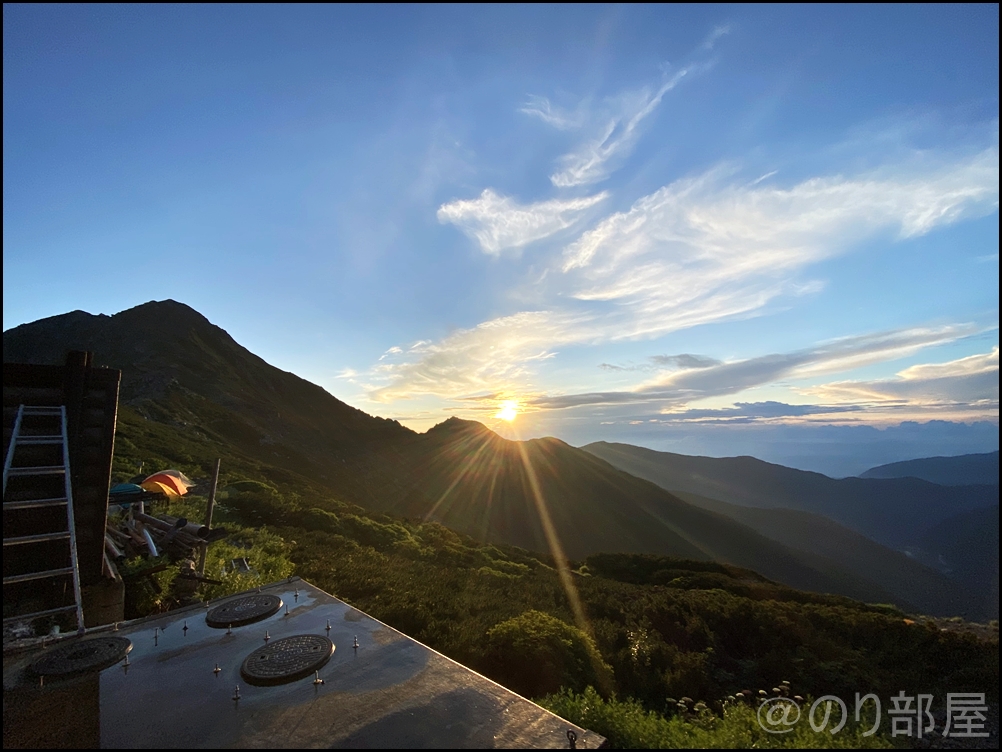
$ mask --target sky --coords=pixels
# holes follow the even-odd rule
[[[171,298],[189,304],[270,363],[309,379],[354,406],[422,431],[452,415],[482,421],[509,437],[556,436],[576,445],[608,439],[690,454],[745,455],[846,476],[883,461],[998,449],[999,199],[998,6],[167,6],[49,6],[4,4],[3,329],[72,310],[112,314],[150,300]]]

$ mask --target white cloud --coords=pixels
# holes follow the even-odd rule
[[[399,354],[403,352],[401,348],[397,346],[393,346],[388,349],[380,356],[379,360],[381,361],[393,355]]]
[[[701,49],[708,51],[712,50],[719,38],[729,33],[731,29],[729,25],[722,25],[714,28],[701,45]]]
[[[544,311],[519,313],[485,322],[471,329],[457,331],[440,342],[426,345],[416,360],[378,365],[373,373],[382,383],[371,387],[368,397],[377,403],[428,395],[458,399],[487,392],[494,393],[514,389],[522,391],[533,365],[553,356],[552,347],[583,333],[582,321],[569,314]]]
[[[700,323],[754,312],[781,293],[796,291],[796,274],[802,267],[848,250],[859,241],[878,232],[896,229],[900,238],[913,237],[967,217],[982,216],[998,209],[998,150],[996,146],[953,164],[893,176],[877,172],[856,177],[813,178],[789,188],[725,184],[730,171],[721,167],[697,177],[679,180],[635,202],[628,211],[612,214],[565,249],[562,269],[568,276],[568,293],[581,300],[613,302],[632,311],[632,322],[619,336],[651,336]]]
[[[569,227],[582,216],[583,212],[605,199],[608,194],[604,192],[593,196],[561,200],[557,199],[525,205],[487,189],[476,199],[455,201],[441,206],[437,213],[439,222],[454,224],[470,237],[476,240],[484,252],[493,255],[498,255],[505,249],[520,248],[530,243],[550,236]]]
[[[996,345],[990,352],[974,355],[948,362],[915,365],[901,371],[892,379],[835,382],[803,390],[804,392],[838,402],[898,403],[933,406],[954,405],[975,405],[983,409],[998,411],[999,394],[999,349]]]
[[[970,376],[976,374],[998,371],[999,367],[999,349],[996,345],[989,353],[978,354],[951,361],[944,363],[915,365],[901,371],[898,375],[906,381],[931,380],[946,378]]]
[[[931,328],[914,328],[842,338],[807,349],[786,353],[779,353],[741,360],[704,365],[700,362],[678,370],[665,371],[630,390],[563,395],[539,396],[532,401],[536,407],[553,409],[603,404],[660,403],[667,407],[680,406],[703,399],[738,394],[746,390],[785,379],[802,379],[900,358],[925,348],[950,342],[975,333],[977,329],[970,324]],[[829,398],[827,393],[820,393],[821,397]]]
[[[402,356],[402,361],[373,372],[372,399],[385,401],[427,394],[444,398],[507,391],[538,395],[534,380],[541,361],[567,346],[656,337],[681,329],[757,314],[779,296],[808,294],[824,284],[801,276],[807,266],[852,249],[858,242],[882,233],[908,239],[950,223],[998,210],[998,149],[996,145],[980,153],[947,163],[914,162],[860,175],[813,178],[787,188],[736,181],[734,169],[718,168],[696,177],[679,180],[635,202],[629,210],[610,215],[567,246],[560,258],[552,259],[552,274],[538,274],[548,257],[536,257],[531,292],[515,290],[510,298],[541,300],[540,308],[493,319]],[[969,326],[911,330],[843,339],[804,351],[716,365],[695,372],[683,369],[658,382],[639,384],[633,391],[610,393],[608,401],[665,400],[681,404],[701,396],[726,395],[783,378],[805,379],[897,358],[921,348],[969,334]],[[452,203],[440,208],[439,219],[454,222],[478,240],[486,253],[495,253],[562,230],[606,195],[520,206],[487,190],[478,200]],[[607,398],[602,394],[551,398],[591,405]],[[538,407],[560,405],[543,398]]]
[[[657,107],[666,93],[675,88],[684,77],[693,71],[693,67],[687,67],[677,72],[655,91],[646,88],[640,92],[621,97],[613,106],[613,113],[608,115],[598,124],[593,135],[576,149],[560,158],[562,169],[550,176],[550,180],[556,187],[568,187],[593,184],[607,177],[616,160],[625,156],[632,150],[639,135],[639,126]],[[548,109],[546,115],[561,123],[566,121],[565,117],[551,116]],[[543,118],[543,111],[538,108],[531,112],[535,115]]]
[[[569,111],[553,106],[547,97],[531,95],[525,105],[518,110],[523,113],[537,118],[559,130],[569,130],[579,128],[585,123],[587,116],[587,101],[583,101],[574,111]]]
[[[768,172],[757,178],[749,183],[749,187],[756,185],[778,174],[778,170],[773,170]]]

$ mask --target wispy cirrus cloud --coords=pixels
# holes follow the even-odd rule
[[[509,390],[539,393],[532,381],[542,362],[566,346],[658,337],[680,329],[760,314],[777,297],[810,294],[823,285],[800,276],[811,264],[850,251],[862,241],[884,233],[890,242],[922,235],[942,226],[997,211],[998,201],[998,144],[968,157],[927,157],[857,175],[812,178],[786,188],[740,181],[732,168],[723,167],[676,181],[635,202],[629,210],[609,215],[566,246],[559,258],[553,258],[547,281],[532,293],[543,307],[493,319],[406,354],[373,375],[370,397],[383,401],[429,394],[444,398]],[[679,404],[706,396],[736,394],[739,390],[789,377],[806,378],[900,356],[912,350],[966,335],[954,331],[914,329],[896,345],[887,335],[865,335],[871,339],[732,363],[715,364],[697,371],[681,362],[673,363],[674,374],[658,383],[642,383],[630,391],[537,397],[538,409],[661,400]],[[489,254],[564,230],[605,195],[521,206],[488,190],[479,200],[443,205],[439,218],[462,226]]]
[[[596,124],[593,134],[574,150],[558,159],[562,168],[550,176],[551,183],[558,187],[570,187],[594,184],[605,179],[618,161],[632,151],[640,134],[640,124],[654,112],[666,94],[677,86],[685,76],[694,71],[694,66],[689,66],[678,71],[662,83],[656,90],[646,89],[621,97],[608,106],[613,111],[605,113]],[[522,112],[528,112],[561,129],[566,129],[572,121],[563,112],[557,113],[549,106],[548,100],[536,98],[537,105],[523,107]],[[544,101],[546,108],[539,106]]]
[[[730,25],[722,25],[714,28],[701,45],[701,49],[708,51],[712,50],[718,39],[730,33],[731,29]]]
[[[848,178],[840,176],[810,179],[788,188],[736,184],[729,169],[720,167],[695,177],[678,180],[635,202],[629,210],[611,215],[565,248],[562,269],[568,277],[567,293],[581,300],[614,302],[632,313],[630,326],[620,329],[620,337],[651,336],[695,323],[752,313],[780,294],[812,291],[795,277],[802,268],[851,249],[857,243],[880,232],[895,231],[899,239],[922,235],[937,227],[998,210],[998,150],[997,145],[977,154],[942,165],[905,165]]]
[[[659,423],[691,423],[695,422],[706,423],[724,422],[729,423],[745,423],[773,421],[789,418],[800,418],[819,415],[829,415],[837,413],[857,412],[864,409],[857,405],[839,405],[791,404],[775,401],[767,401],[754,403],[736,402],[732,407],[720,408],[693,408],[673,411],[658,418]]]
[[[947,362],[914,365],[899,372],[894,378],[863,381],[840,381],[801,390],[808,394],[818,396],[834,402],[879,403],[904,403],[934,406],[945,405],[976,405],[985,410],[998,410],[999,398],[999,349],[996,345],[990,352],[978,354]]]
[[[553,356],[553,345],[568,342],[568,332],[579,336],[586,330],[583,322],[571,314],[548,311],[520,313],[487,321],[471,329],[460,330],[438,342],[425,344],[420,348],[409,352],[412,357],[376,365],[371,374],[377,383],[369,389],[369,399],[383,403],[420,396],[434,396],[449,399],[458,399],[471,395],[523,388],[528,374],[533,365]]]
[[[587,120],[588,100],[584,100],[572,111],[553,105],[548,98],[531,94],[524,105],[519,108],[519,112],[538,118],[547,124],[559,130],[570,130],[580,128]]]
[[[651,371],[657,369],[663,370],[672,369],[690,369],[705,368],[720,365],[722,361],[710,357],[685,353],[674,355],[656,355],[648,357],[648,362],[624,366],[606,363],[600,364],[600,368],[616,371]]]
[[[787,379],[803,379],[904,357],[927,347],[944,344],[977,333],[977,327],[968,324],[931,328],[916,328],[847,337],[806,349],[788,353],[778,353],[711,365],[661,373],[629,390],[560,395],[542,395],[531,401],[536,408],[559,409],[592,405],[648,403],[656,402],[668,409],[708,398],[735,395],[749,389]]]
[[[584,212],[605,199],[608,194],[604,192],[589,197],[566,199],[555,199],[529,204],[520,204],[510,197],[502,196],[486,188],[477,199],[458,200],[442,205],[437,212],[438,222],[453,224],[478,243],[485,254],[497,255],[508,249],[517,249],[566,229],[575,223]]]

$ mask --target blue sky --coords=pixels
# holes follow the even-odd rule
[[[707,455],[743,452],[840,473],[856,468],[800,458],[810,442],[885,460],[998,448],[998,7],[984,6],[542,6],[520,7],[56,6],[4,5],[4,328],[73,309],[109,313],[167,296],[191,305],[269,362],[310,379],[356,407],[424,429],[452,414],[479,419],[511,436],[555,435],[576,444],[603,438]],[[884,454],[861,448],[858,429],[883,438]],[[507,401],[520,413],[510,425],[494,416]],[[917,432],[928,438],[921,448],[899,438]]]

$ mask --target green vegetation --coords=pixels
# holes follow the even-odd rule
[[[904,688],[911,692],[976,691],[998,697],[998,637],[985,641],[962,631],[943,631],[932,620],[908,619],[894,606],[863,604],[844,597],[793,590],[748,570],[722,564],[649,555],[597,554],[572,564],[572,582],[587,622],[579,625],[551,558],[506,545],[487,545],[440,525],[371,512],[337,498],[305,477],[231,451],[225,455],[215,522],[232,531],[228,539],[211,545],[206,574],[225,581],[204,593],[212,598],[295,573],[443,653],[528,696],[542,697],[553,711],[609,737],[614,746],[873,745],[880,737],[861,739],[848,727],[834,739],[805,730],[782,740],[760,732],[748,707],[722,707],[718,700],[745,689],[769,689],[786,679],[805,695],[875,693],[886,698]],[[194,477],[206,477],[222,446],[194,427],[169,426],[122,408],[115,480],[130,478],[143,458],[148,469],[173,466]],[[205,510],[203,497],[173,502],[169,513],[200,519]],[[220,574],[230,559],[245,557],[257,574]],[[706,711],[678,714],[674,697],[704,700]]]
[[[594,690],[590,688],[581,694],[566,690],[542,699],[540,704],[567,720],[605,736],[613,748],[673,749],[678,748],[722,748],[741,749],[764,748],[889,748],[893,746],[888,739],[877,735],[865,738],[864,733],[872,726],[872,722],[855,723],[851,720],[836,734],[814,732],[807,722],[798,723],[789,734],[780,735],[767,733],[757,724],[755,708],[743,703],[725,703],[718,714],[713,712],[703,703],[696,703],[691,712],[681,713],[668,718],[644,709],[639,703],[629,700],[604,699]]]
[[[529,610],[492,628],[487,632],[484,664],[488,673],[496,677],[501,683],[526,696],[537,697],[557,691],[562,687],[580,691],[597,686],[609,691],[612,687],[612,670],[603,660],[592,639],[580,629],[569,625],[559,619],[536,610]]]
[[[225,506],[219,505],[214,516],[214,524],[224,526],[230,535],[225,539],[211,544],[206,551],[205,573],[207,577],[222,581],[222,585],[204,585],[200,590],[201,598],[214,599],[286,578],[294,572],[294,566],[288,557],[292,547],[288,542],[265,527],[261,528],[248,527],[238,524],[235,517]],[[171,501],[165,510],[167,514],[192,520],[200,519],[204,514],[206,505],[185,499]],[[232,560],[246,559],[251,571],[247,572],[234,571]]]
[[[881,736],[863,739],[851,724],[835,737],[814,733],[806,724],[782,738],[761,731],[750,707],[720,704],[720,699],[744,689],[769,689],[786,679],[806,695],[835,694],[850,698],[857,691],[888,697],[904,688],[911,692],[976,691],[998,697],[998,634],[986,641],[964,631],[943,631],[933,620],[909,619],[894,605],[865,605],[845,597],[794,590],[751,571],[719,563],[650,555],[596,554],[572,564],[572,580],[587,623],[579,624],[550,557],[503,544],[488,545],[441,525],[372,512],[339,498],[309,477],[233,450],[201,422],[151,420],[129,406],[121,407],[114,470],[116,482],[132,477],[143,459],[147,470],[173,466],[193,477],[207,478],[215,456],[224,455],[215,521],[231,534],[210,547],[205,574],[224,583],[203,589],[203,597],[215,598],[295,573],[430,646],[529,697],[540,698],[552,711],[608,737],[615,747],[870,746],[887,744]],[[168,513],[198,520],[204,515],[204,497],[172,502]],[[679,714],[674,697],[701,699],[706,706]],[[245,557],[253,572],[239,575],[228,564]],[[145,607],[162,608],[163,602],[151,596]]]

